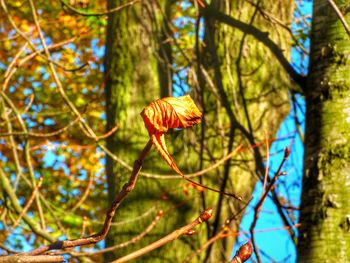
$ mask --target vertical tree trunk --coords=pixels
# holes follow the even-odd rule
[[[110,151],[120,157],[131,166],[149,138],[142,119],[139,114],[144,107],[161,96],[169,96],[172,92],[171,51],[168,40],[170,32],[165,21],[170,18],[164,16],[170,15],[170,1],[161,1],[159,6],[153,2],[143,1],[134,6],[109,16],[107,32],[105,61],[107,130],[111,129],[117,123],[120,127],[114,137],[107,138],[107,146]],[[192,219],[197,211],[186,201],[187,197],[183,193],[183,182],[179,180],[160,180],[148,179],[141,176],[138,181],[135,188],[128,196],[116,213],[116,225],[112,226],[106,241],[106,246],[110,247],[130,240],[144,231],[149,226],[156,216],[157,212],[162,209],[167,212],[150,233],[133,244],[114,251],[106,255],[106,261],[110,261],[147,245],[162,237]],[[191,250],[194,245],[188,238],[183,239],[179,239],[165,247],[143,256],[140,260],[144,262],[175,262],[184,258]],[[106,165],[108,186],[109,204],[112,200],[129,177],[130,171],[108,156]],[[157,173],[169,173],[170,170],[156,151],[151,151],[144,164],[145,170]],[[109,9],[127,2],[109,0]]]
[[[201,88],[205,90],[203,100],[207,108],[206,120],[208,124],[205,137],[206,148],[210,155],[225,155],[232,151],[242,140],[247,144],[253,144],[264,141],[267,133],[271,137],[275,136],[281,122],[289,111],[288,89],[292,87],[289,77],[269,51],[256,39],[230,27],[218,23],[205,16],[205,36],[206,56],[203,65],[210,75],[214,83],[216,91],[208,85]],[[210,2],[214,7],[227,14],[246,23],[251,24],[263,31],[269,32],[269,36],[284,50],[287,58],[290,51],[290,45],[288,32],[281,29],[263,15],[262,11],[276,18],[286,24],[291,24],[294,1],[258,1],[257,5],[245,1],[217,0]],[[243,196],[246,201],[251,195],[258,177],[263,174],[263,161],[264,151],[257,148],[252,152],[243,153],[244,158],[255,160],[247,164],[247,170],[240,168],[227,162],[216,176],[216,185],[221,185],[221,190],[230,191]],[[215,235],[220,229],[226,219],[243,207],[241,203],[219,196],[215,196],[215,215],[211,227],[210,236]],[[209,247],[206,257],[206,262],[224,262],[230,257],[234,239],[227,238]],[[239,230],[241,216],[234,220],[233,228]],[[217,97],[212,95],[217,93]],[[218,136],[218,131],[222,132]],[[215,134],[216,138],[211,138]]]
[[[298,251],[298,262],[350,262],[350,77],[350,42],[345,30],[327,0],[314,1],[311,43],[311,51],[306,99],[307,105],[305,145],[304,173],[300,221],[301,225],[299,234]],[[350,22],[349,1],[335,1],[339,7],[348,23]]]
[[[132,164],[148,139],[148,135],[139,114],[144,106],[159,95],[159,90],[156,66],[156,61],[151,57],[150,23],[145,14],[145,6],[140,3],[119,12],[109,15],[106,40],[105,67],[105,83],[106,105],[107,131],[117,124],[119,128],[116,134],[107,139],[107,146],[110,151],[120,157],[128,164]],[[130,173],[124,166],[107,156],[106,165],[109,205],[129,177]],[[143,232],[146,223],[120,225],[120,227],[113,227],[105,242],[107,247],[129,240],[139,232]],[[121,207],[117,212],[116,221],[132,219],[146,212],[142,207],[142,200],[138,203],[127,202],[127,207]],[[128,2],[121,0],[111,0],[107,2],[109,10]],[[107,255],[107,260],[114,259],[130,250],[124,249]],[[140,20],[146,23],[141,25]]]
[[[161,98],[165,97],[172,96],[173,91],[172,84],[173,73],[172,68],[171,44],[172,40],[171,36],[172,32],[169,26],[171,14],[171,0],[167,0],[163,2],[164,6],[164,16],[160,24],[160,35],[158,40],[157,38],[158,46],[158,52],[159,56],[158,63],[158,74],[160,83],[161,93]]]

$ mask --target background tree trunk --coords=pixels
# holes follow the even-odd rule
[[[314,2],[311,42],[311,50],[308,81],[306,93],[307,110],[306,119],[305,151],[303,188],[300,220],[301,226],[299,235],[298,252],[298,262],[350,262],[350,256],[350,158],[350,81],[349,77],[350,67],[350,43],[349,38],[334,11],[326,0],[319,0]],[[349,1],[335,1],[349,23],[350,20]]]
[[[107,32],[105,60],[107,130],[111,129],[117,123],[120,127],[115,135],[107,139],[108,149],[128,164],[132,164],[148,140],[149,136],[139,114],[146,105],[162,96],[172,95],[171,51],[169,41],[168,15],[170,14],[170,1],[164,1],[159,5],[145,1],[142,3],[109,16]],[[145,230],[152,222],[160,210],[165,211],[164,218],[159,221],[152,232],[130,246],[112,252],[106,255],[106,261],[120,257],[147,245],[183,225],[198,215],[192,205],[186,201],[187,197],[183,193],[183,180],[159,180],[149,179],[141,176],[135,188],[121,206],[116,215],[115,226],[111,230],[106,241],[106,248],[130,240]],[[184,258],[195,245],[187,238],[180,238],[167,246],[159,249],[142,257],[142,262],[174,262]],[[109,204],[129,177],[130,171],[122,165],[108,156],[106,166],[108,185]],[[144,164],[144,171],[167,174],[172,173],[163,160],[153,149]],[[121,5],[128,1],[109,1],[109,9]]]
[[[195,99],[202,102],[204,117],[201,134],[198,129],[171,132],[168,147],[184,172],[192,172],[209,166],[226,156],[241,143],[252,145],[274,136],[281,122],[289,110],[288,89],[293,86],[287,74],[264,46],[252,37],[232,28],[215,22],[205,17],[205,33],[204,42],[198,43],[196,57],[199,63],[197,70],[193,65],[192,72],[198,72],[199,81],[188,82]],[[172,73],[171,45],[177,40],[171,39],[169,23],[171,19],[170,4],[163,2],[162,11],[150,4],[145,3],[109,17],[106,57],[106,83],[107,115],[109,128],[117,122],[122,125],[117,134],[107,142],[110,149],[129,163],[133,162],[138,151],[148,138],[140,118],[137,113],[151,101],[159,97],[159,93],[163,96],[171,95]],[[152,206],[162,207],[171,211],[166,217],[166,222],[159,222],[156,229],[157,233],[145,238],[130,248],[124,248],[121,254],[126,254],[164,235],[193,218],[194,213],[210,206],[215,206],[215,216],[205,230],[203,226],[200,235],[189,238],[181,238],[165,247],[166,254],[158,250],[142,258],[142,262],[158,262],[183,260],[187,255],[201,247],[207,239],[216,234],[226,219],[237,213],[244,206],[236,200],[206,191],[200,199],[194,190],[188,197],[183,192],[183,187],[186,183],[142,178],[119,212],[117,218],[131,219],[143,214]],[[271,38],[283,48],[288,58],[290,47],[288,31],[283,32],[260,11],[268,9],[270,14],[287,24],[291,22],[293,9],[293,1],[273,3],[267,1],[261,2],[259,6],[243,1],[213,1],[213,5],[223,12],[270,33]],[[243,195],[244,200],[249,200],[257,179],[263,174],[263,153],[258,149],[241,153],[242,161],[228,162],[224,165],[206,174],[204,178],[199,179],[206,185],[225,191]],[[138,233],[142,232],[153,218],[149,215],[145,220],[113,229],[107,241],[107,247],[128,240]],[[204,258],[210,262],[226,262],[231,254],[235,237],[214,243],[213,249],[192,259],[191,262],[203,262]],[[107,165],[110,199],[125,181],[129,172],[108,159]],[[149,169],[156,172],[170,173],[156,153],[149,157]],[[148,32],[148,43],[141,50],[138,32],[142,30]],[[242,213],[234,221],[234,228],[238,231]],[[143,96],[136,96],[141,99],[136,102],[131,94],[138,94],[143,92]],[[150,15],[153,19],[139,19],[142,14]],[[140,72],[147,72],[143,78],[137,78]],[[168,201],[160,202],[161,196],[165,196]],[[146,24],[150,21],[156,21],[156,24]],[[118,251],[112,257],[120,256]],[[271,60],[276,66],[270,67]],[[155,89],[148,93],[150,87]],[[118,76],[118,72],[122,72],[122,76]]]
[[[105,61],[105,83],[107,130],[110,130],[116,123],[120,126],[117,133],[107,139],[107,146],[110,151],[123,159],[126,163],[131,164],[136,160],[138,154],[148,140],[148,136],[139,114],[144,106],[159,94],[159,86],[157,78],[156,62],[151,54],[150,23],[146,16],[146,6],[139,4],[116,13],[109,15],[107,31]],[[129,177],[130,171],[107,155],[106,165],[109,201],[105,203],[110,204]],[[133,223],[126,223],[112,228],[106,241],[107,247],[130,240],[138,231],[142,232],[152,216],[152,214],[145,221]],[[152,206],[143,204],[148,200],[141,200],[137,202],[130,200],[136,196],[132,195],[126,201],[126,205],[121,207],[116,216],[116,222],[135,218],[146,212]],[[127,248],[107,255],[108,261],[131,251]],[[116,1],[110,0],[108,4],[108,9],[122,5],[128,1]],[[134,194],[138,193],[139,186],[134,190]]]
[[[288,90],[293,87],[288,76],[270,52],[254,38],[226,25],[220,24],[208,17],[205,17],[205,34],[204,39],[205,47],[202,57],[202,65],[214,83],[214,87],[209,86],[208,81],[202,81],[202,101],[206,108],[205,121],[206,125],[203,140],[206,150],[202,158],[209,159],[206,155],[211,156],[225,156],[240,144],[251,145],[264,141],[267,135],[270,139],[275,136],[281,122],[289,111],[289,105]],[[294,1],[280,1],[276,2],[266,1],[259,1],[255,4],[244,1],[218,0],[210,2],[214,7],[236,19],[255,26],[261,30],[269,32],[269,36],[285,51],[285,56],[288,57],[290,53],[289,33],[280,29],[273,19],[277,19],[287,25],[291,23],[294,6]],[[247,162],[229,161],[218,172],[208,184],[220,185],[221,189],[241,195],[246,200],[250,198],[256,182],[264,175],[263,161],[266,155],[263,147],[241,153],[242,159],[251,160]],[[210,194],[205,196],[206,203],[215,203],[215,215],[210,227],[210,236],[214,236],[228,218],[242,209],[244,204],[224,197]],[[206,251],[206,262],[226,262],[231,255],[235,238],[227,238],[217,242]],[[233,220],[233,229],[239,230],[239,226],[244,212]],[[274,63],[275,67],[270,66],[270,62]],[[203,80],[207,77],[202,75]]]

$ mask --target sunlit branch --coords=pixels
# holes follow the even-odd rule
[[[40,138],[45,138],[55,136],[60,134],[68,130],[68,128],[72,126],[80,120],[77,118],[71,122],[67,125],[56,131],[45,133],[26,132],[14,132],[4,133],[0,133],[0,137],[15,136],[24,136]]]
[[[251,239],[255,254],[259,263],[262,262],[261,260],[259,251],[255,241],[254,230],[258,219],[260,214],[261,208],[266,198],[273,186],[277,180],[281,175],[285,175],[285,173],[282,173],[281,170],[283,166],[287,160],[290,154],[290,152],[289,148],[286,148],[284,153],[284,157],[280,164],[280,165],[277,171],[274,176],[270,181],[264,192],[260,198],[258,202],[254,208],[254,217],[253,222],[252,222],[250,227]]]
[[[297,38],[293,33],[293,32],[290,26],[284,23],[280,20],[274,16],[272,15],[264,9],[262,8],[257,4],[250,0],[244,0],[246,1],[253,6],[257,8],[257,9],[262,15],[266,20],[270,21],[270,23],[275,23],[287,31],[297,46],[301,49],[304,54],[309,55],[309,52],[304,46]]]
[[[71,210],[72,211],[74,211],[82,205],[88,196],[90,192],[94,177],[94,173],[91,171],[88,172],[89,176],[89,179],[86,187],[84,192],[82,196],[74,206]]]
[[[15,193],[9,181],[9,180],[2,169],[0,167],[0,180],[1,184],[0,185],[2,188],[4,193],[6,193],[14,209],[19,215],[23,213],[23,209],[19,203],[18,198]],[[33,232],[37,235],[51,242],[54,242],[55,238],[49,234],[49,233],[42,229],[40,227],[35,221],[26,214],[23,214],[23,219]]]
[[[69,10],[79,15],[84,16],[102,16],[118,12],[124,9],[137,3],[141,2],[141,0],[135,0],[131,1],[112,9],[106,11],[93,13],[86,13],[79,10],[68,4],[63,0],[60,0],[61,4]]]
[[[27,212],[31,205],[36,195],[42,184],[42,178],[41,176],[38,182],[38,183],[32,192],[32,193],[24,207],[16,220],[11,227],[6,233],[6,236],[9,236],[12,232],[18,225],[23,217]]]
[[[152,231],[164,214],[163,211],[159,211],[154,219],[148,226],[146,229],[136,236],[129,240],[120,244],[119,244],[92,252],[81,252],[69,251],[65,252],[65,251],[54,253],[57,254],[70,254],[73,256],[78,256],[76,257],[83,256],[90,256],[102,254],[120,249],[136,243],[142,239],[144,237],[150,232]]]
[[[342,14],[342,13],[337,6],[333,0],[327,0],[328,2],[331,6],[335,12],[337,16],[341,22],[349,37],[350,39],[350,28],[343,15]]]
[[[0,257],[0,263],[13,263],[17,262],[26,263],[48,263],[59,262],[63,262],[65,261],[63,256],[56,256],[46,255],[36,256],[22,255],[18,254],[16,255],[7,256],[3,257]]]
[[[125,198],[133,189],[135,185],[138,178],[139,172],[141,170],[143,161],[150,150],[153,142],[149,141],[144,148],[141,153],[138,159],[135,161],[133,170],[129,180],[123,187],[122,189],[116,197],[110,207],[106,213],[105,221],[103,226],[101,230],[96,234],[86,237],[73,240],[57,241],[51,244],[34,250],[30,252],[26,253],[26,255],[38,255],[46,252],[52,250],[62,249],[93,244],[94,244],[104,239],[108,233],[114,216],[117,209]]]
[[[178,229],[174,231],[168,235],[149,245],[139,250],[129,254],[123,257],[111,262],[112,263],[117,263],[126,262],[133,259],[137,258],[147,253],[168,243],[172,241],[185,234],[188,234],[190,230],[191,230],[198,225],[210,219],[212,215],[212,209],[210,208],[202,212],[201,215],[189,224]]]

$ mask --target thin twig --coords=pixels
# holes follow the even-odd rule
[[[114,245],[114,246],[109,247],[93,252],[82,252],[78,253],[73,251],[74,252],[64,252],[66,251],[55,253],[58,254],[65,254],[67,253],[72,255],[73,256],[90,256],[102,254],[109,252],[114,251],[118,249],[124,248],[132,244],[134,244],[140,240],[150,232],[156,225],[163,216],[164,214],[162,210],[157,213],[157,214],[155,218],[144,231],[139,234],[131,239],[123,243]]]
[[[265,192],[266,188],[266,184],[268,176],[269,168],[269,159],[270,155],[269,144],[267,134],[266,137],[266,162],[264,178],[263,184],[263,188],[262,195],[264,190]]]
[[[15,60],[11,61],[13,62],[7,69],[5,73],[5,78],[2,89],[4,90],[7,88],[9,81],[13,75],[14,75],[18,68],[19,68],[25,63],[44,52],[44,49],[39,49],[41,50],[36,50],[29,54],[18,62]],[[48,46],[48,49],[56,49],[62,46],[70,43],[77,39],[77,37],[76,37]],[[26,46],[27,46],[29,42],[26,42]]]
[[[14,191],[9,180],[2,169],[0,167],[0,185],[2,189],[2,190],[8,197],[11,202],[12,206],[16,212],[17,214],[21,214],[23,210],[18,200],[19,200]],[[40,228],[36,221],[35,221],[30,217],[26,214],[23,215],[23,220],[27,223],[30,228],[36,235],[41,237],[51,242],[54,242],[55,238],[49,234],[46,230]]]
[[[300,42],[297,38],[293,33],[292,29],[291,29],[290,25],[285,24],[280,20],[262,8],[258,5],[254,3],[254,2],[250,0],[246,0],[248,3],[257,8],[257,9],[261,14],[264,18],[272,23],[276,23],[277,24],[288,32],[291,37],[298,47],[307,55],[309,55],[309,53],[306,49]]]
[[[30,175],[31,183],[32,188],[35,188],[37,183],[36,184],[36,179],[34,175],[34,170],[31,161],[31,156],[29,151],[30,147],[29,141],[27,138],[25,141],[25,160],[27,163],[27,167],[29,175]],[[1,90],[0,92],[2,97],[8,106],[12,109],[16,116],[23,131],[26,133],[28,132],[27,128],[23,119],[21,115],[16,107],[6,94]],[[41,204],[37,194],[35,197],[35,201],[38,209],[40,221],[42,225],[42,229],[45,229],[45,218],[44,218],[41,205]]]
[[[203,222],[205,222],[211,218],[213,209],[209,208],[202,212],[201,215],[189,224],[178,229],[174,231],[168,235],[145,247],[116,260],[111,262],[112,263],[119,263],[126,262],[132,259],[134,259],[143,255],[170,242],[176,239],[180,236],[186,234],[195,227]]]
[[[243,150],[242,146],[238,146],[235,150],[230,153],[212,165],[202,170],[198,171],[194,173],[184,174],[188,178],[198,177],[203,175],[215,169],[226,162],[228,160]],[[167,179],[165,180],[174,179],[181,179],[182,177],[181,175],[173,174],[153,174],[145,172],[140,172],[140,175],[144,177],[156,179]],[[106,153],[109,156],[114,160],[121,164],[122,166],[130,171],[132,170],[132,167],[120,158],[114,154],[112,153],[106,148],[102,145],[98,144]]]
[[[274,176],[270,181],[265,191],[259,200],[254,209],[254,218],[249,230],[250,230],[251,238],[252,243],[255,254],[257,258],[257,260],[259,263],[263,262],[261,260],[259,251],[255,241],[254,230],[255,227],[260,214],[261,208],[268,194],[277,180],[283,173],[281,173],[281,170],[284,164],[288,158],[290,154],[290,152],[289,148],[286,148],[284,152],[284,157],[280,164],[280,165],[277,171]]]
[[[239,211],[226,220],[224,226],[211,238],[207,241],[198,249],[193,253],[187,256],[185,260],[181,263],[187,263],[192,262],[192,258],[193,258],[201,253],[205,250],[215,242],[221,239],[222,239],[234,236],[234,237],[238,235],[239,234],[232,230],[229,226],[233,220],[237,218],[246,208],[249,204],[251,202],[252,198],[239,210]]]
[[[40,138],[45,138],[55,136],[60,134],[67,130],[67,129],[75,124],[75,123],[80,120],[77,118],[71,122],[67,125],[61,128],[56,131],[45,133],[26,132],[16,132],[0,133],[0,137],[13,136],[24,136]]]
[[[33,52],[36,52],[37,50],[36,46],[33,44],[29,37],[27,37],[25,33],[24,33],[19,29],[9,13],[6,5],[4,0],[0,0],[1,4],[6,15],[10,23],[14,29],[21,37],[27,41],[29,45]],[[50,59],[46,56],[42,54],[40,53],[42,52],[38,52],[37,55],[38,55],[46,61],[66,70],[65,66],[62,65]]]
[[[80,235],[81,239],[85,234],[87,222],[87,217],[85,216],[83,216],[82,230]]]
[[[19,263],[17,262],[26,263],[46,263],[59,262],[63,262],[65,261],[63,256],[58,256],[44,255],[36,256],[20,255],[19,254],[15,255],[2,257],[0,257],[0,263]]]
[[[74,206],[71,210],[72,212],[74,211],[81,206],[82,202],[83,204],[84,202],[88,196],[90,192],[94,177],[94,174],[92,170],[90,173],[89,171],[89,180],[85,190],[82,196]]]
[[[38,182],[38,183],[34,189],[31,195],[23,209],[16,220],[6,234],[6,236],[9,236],[12,232],[14,228],[18,225],[23,217],[26,213],[30,207],[36,195],[42,184],[42,178],[41,176]]]
[[[106,11],[95,13],[88,13],[82,12],[68,4],[63,1],[65,0],[60,0],[61,4],[67,8],[69,10],[79,15],[84,16],[102,16],[110,14],[121,11],[121,10],[133,5],[139,2],[141,2],[141,0],[134,0],[126,3],[117,7]]]
[[[9,254],[11,253],[12,254],[16,254],[21,252],[17,251],[16,251],[12,249],[5,246],[4,244],[0,243],[0,248],[4,250]],[[4,255],[0,255],[0,257],[2,256]]]
[[[277,44],[269,37],[267,32],[264,32],[253,26],[245,23],[232,17],[221,12],[210,5],[209,5],[204,2],[206,6],[200,9],[205,15],[210,17],[220,22],[230,26],[236,28],[245,33],[251,35],[266,46],[274,55],[279,62],[286,71],[297,84],[299,84],[302,89],[304,89],[306,84],[306,78],[298,73],[288,61],[286,57],[284,56],[283,52]]]
[[[104,239],[108,233],[111,226],[112,220],[117,209],[125,198],[133,189],[136,183],[140,169],[141,171],[143,161],[150,150],[152,146],[152,142],[148,140],[148,142],[141,153],[138,159],[135,161],[133,170],[129,180],[123,187],[111,205],[106,214],[105,221],[101,231],[96,234],[87,237],[74,240],[57,241],[51,244],[34,250],[25,254],[27,255],[38,255],[54,249],[62,249],[93,244],[94,244]]]
[[[331,6],[335,12],[341,22],[349,37],[350,39],[350,28],[341,12],[337,6],[334,2],[333,0],[327,0],[328,2]]]
[[[15,65],[16,65],[17,61],[23,52],[24,52],[28,45],[28,43],[27,41],[17,53],[14,57],[10,64],[7,68],[4,74],[4,76],[6,79],[9,73]]]
[[[105,139],[110,136],[112,135],[118,130],[119,126],[120,125],[115,125],[114,127],[109,130],[109,131],[102,135],[98,136],[96,136],[96,140],[99,141]]]

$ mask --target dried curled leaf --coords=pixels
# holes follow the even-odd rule
[[[141,115],[143,118],[147,129],[150,134],[154,134],[156,132],[160,132],[164,133],[168,131],[169,128],[186,128],[192,126],[201,122],[202,113],[199,110],[189,95],[178,97],[179,98],[172,97],[168,97],[156,100],[148,105],[141,113]]]
[[[170,128],[185,128],[192,126],[201,122],[202,113],[199,110],[189,95],[178,97],[179,98],[169,97],[159,99],[149,104],[141,113],[143,120],[153,143],[160,154],[173,170],[178,173],[182,174],[166,148],[164,135],[168,130]]]

